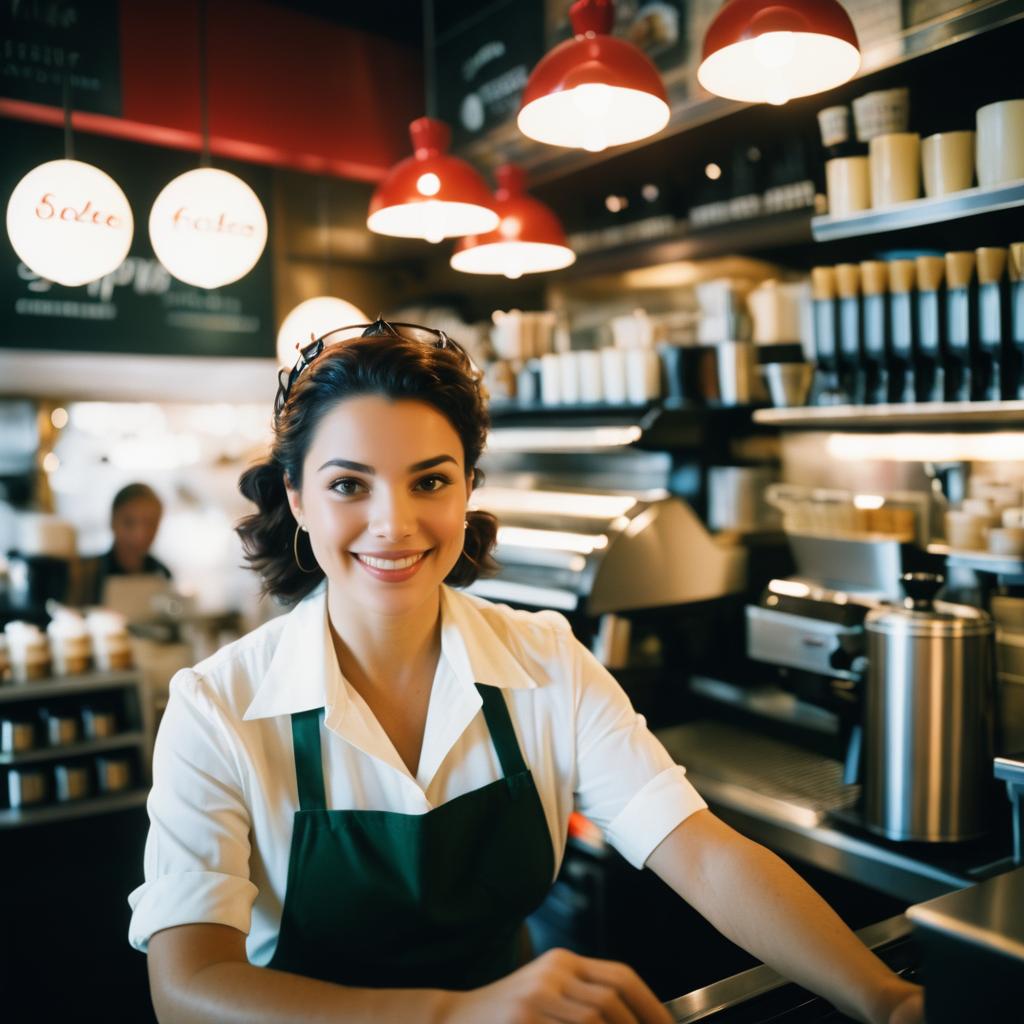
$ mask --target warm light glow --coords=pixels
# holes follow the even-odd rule
[[[628,207],[628,200],[626,197],[613,194],[606,196],[605,203],[606,208],[609,212],[616,213],[620,212]]]
[[[585,493],[546,491],[529,491],[485,485],[473,492],[474,506],[494,512],[567,515],[571,517],[604,520],[611,520],[618,516],[623,516],[638,504],[638,499],[630,495],[604,495]]]
[[[457,271],[478,274],[503,274],[512,280],[523,274],[545,272],[562,269],[575,262],[575,254],[568,247],[544,243],[515,241],[483,244],[454,253],[449,264]]]
[[[971,461],[988,462],[1019,461],[1024,455],[1024,432],[1000,432],[981,434],[948,434],[916,433],[882,434],[830,434],[825,446],[830,456],[843,461],[856,462],[868,460],[904,462],[932,462]]]
[[[709,92],[726,98],[748,102],[784,103],[791,99],[828,90],[853,78],[860,66],[860,52],[847,41],[829,35],[798,32],[770,32],[726,46],[709,56],[698,68],[698,81]]]
[[[440,179],[436,173],[428,172],[421,175],[418,179],[416,185],[419,194],[426,197],[431,197],[436,195],[440,191],[441,183]]]
[[[369,322],[368,317],[351,303],[335,297],[319,296],[305,301],[294,307],[281,324],[278,332],[276,349],[279,364],[290,369],[298,359],[298,350],[312,341],[337,328]],[[340,334],[336,341],[345,340]]]
[[[448,238],[487,233],[498,226],[499,217],[493,210],[467,203],[456,203],[430,199],[419,202],[383,208],[368,216],[367,226],[372,232],[399,237],[424,238],[428,241],[436,243]]]
[[[261,257],[267,240],[267,219],[260,200],[249,186],[235,175],[215,168],[199,168],[180,175],[165,186],[154,203],[149,218],[150,240],[158,259],[174,277],[188,284],[209,289],[230,284],[247,274]]]
[[[500,545],[508,547],[540,548],[546,550],[567,551],[588,555],[597,550],[602,550],[608,546],[608,537],[604,534],[583,534],[572,532],[501,526],[498,531],[497,540]]]
[[[543,96],[526,105],[518,115],[518,128],[528,137],[540,142],[596,152],[611,146],[620,145],[651,136],[662,130],[668,122],[670,113],[668,105],[660,98],[644,91],[597,83],[587,83],[574,88]]]
[[[122,190],[112,178],[97,167],[76,160],[55,160],[37,166],[22,178],[13,190],[7,206],[6,223],[11,243],[20,260],[33,272],[48,280],[67,286],[79,286],[98,279],[118,268],[127,255],[133,238],[134,223],[131,208]]]
[[[722,175],[722,168],[716,163],[711,162],[705,166],[705,174],[707,178],[714,181],[720,179]]]
[[[579,451],[597,448],[610,448],[625,447],[640,439],[643,432],[637,424],[618,427],[582,427],[548,428],[540,427],[504,428],[489,435],[488,448],[492,451]]]
[[[69,420],[69,415],[66,409],[62,407],[58,407],[52,410],[50,418],[53,427],[59,430],[64,428],[67,424]]]
[[[59,469],[61,463],[59,457],[53,452],[49,452],[44,457],[42,463],[43,470],[48,473],[52,473]]]
[[[855,508],[862,510],[877,510],[882,508],[885,504],[886,498],[880,495],[860,494],[856,494],[853,498],[853,504]]]

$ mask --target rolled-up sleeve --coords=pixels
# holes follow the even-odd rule
[[[642,868],[650,854],[679,823],[707,805],[686,777],[685,769],[674,761],[647,726],[644,716],[637,714],[620,685],[581,643],[569,638],[574,669],[576,740],[575,808],[601,828],[610,844],[634,867]]]
[[[197,672],[186,668],[172,678],[169,699],[156,740],[153,764],[153,785],[147,804],[150,822],[144,861],[144,883],[127,897],[132,911],[128,940],[134,948],[145,951],[151,936],[164,928],[193,923],[226,924],[248,934],[257,889],[249,877],[250,819],[243,791],[237,755],[238,739],[225,713]]]

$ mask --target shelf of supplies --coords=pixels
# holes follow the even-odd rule
[[[930,224],[947,222],[1024,206],[1024,180],[993,187],[976,187],[945,196],[912,200],[877,210],[868,210],[843,217],[818,216],[811,219],[811,228],[814,240],[823,242],[908,229]]]
[[[557,274],[556,280],[562,281],[674,262],[734,256],[738,253],[754,253],[807,244],[813,240],[811,211],[810,207],[729,221],[714,225],[694,227],[682,222],[676,232],[664,237],[625,242],[582,252],[574,264]]]
[[[135,685],[141,680],[140,672],[134,668],[120,671],[102,672],[93,672],[80,675],[61,677],[50,677],[25,683],[0,685],[0,703],[12,701],[27,700],[83,694],[102,690],[123,688]]]
[[[118,733],[109,737],[56,746],[41,747],[14,753],[0,753],[0,766],[15,766],[26,763],[50,760],[60,760],[83,755],[96,754],[125,747],[134,747],[144,742],[146,736],[141,731]]]
[[[39,824],[41,825],[119,811],[144,806],[148,795],[148,789],[139,788],[122,793],[116,793],[61,803],[0,810],[0,829]]]
[[[997,425],[1005,427],[1024,424],[1024,400],[1006,401],[942,402],[909,404],[855,405],[759,409],[753,413],[754,422],[770,426],[812,428],[833,427],[879,429],[894,427],[949,428],[954,429],[968,425]]]
[[[930,554],[944,556],[951,567],[965,568],[1005,576],[1024,576],[1024,556],[1003,555],[977,550],[953,549],[942,543],[933,543],[928,545],[927,549]]]

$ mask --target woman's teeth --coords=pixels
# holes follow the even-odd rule
[[[383,570],[389,570],[393,571],[407,568],[413,565],[426,555],[426,551],[422,553],[397,560],[390,560],[372,557],[367,555],[355,554],[356,558],[368,565]]]

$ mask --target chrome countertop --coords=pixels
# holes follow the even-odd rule
[[[995,876],[968,889],[948,894],[908,909],[906,915],[915,926],[953,938],[962,940],[1020,961],[1024,967],[1024,867]]]
[[[681,996],[665,1004],[677,1024],[686,1024],[706,1019],[726,1008],[763,995],[791,983],[769,967],[761,965]],[[907,938],[912,931],[905,915],[898,915],[862,929],[856,934],[867,947],[874,950],[897,940]]]

